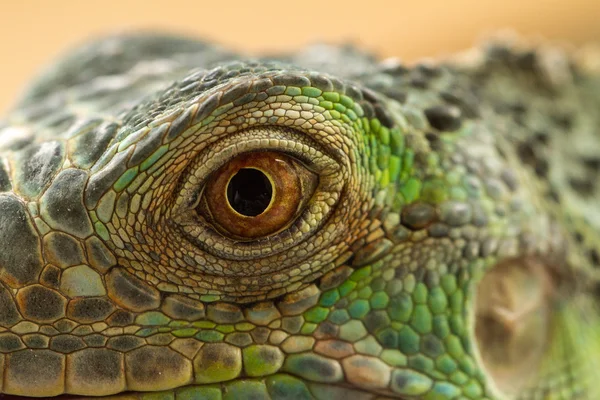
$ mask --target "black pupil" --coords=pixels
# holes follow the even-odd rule
[[[245,216],[257,216],[264,212],[270,203],[272,195],[272,187],[270,181],[264,173],[256,169],[248,168],[244,168],[239,170],[236,174],[230,181],[227,188],[227,198],[232,208],[237,212]]]

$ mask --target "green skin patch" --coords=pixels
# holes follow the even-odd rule
[[[596,398],[595,376],[599,351],[594,334],[596,302],[591,290],[597,278],[600,219],[593,201],[598,178],[593,156],[579,157],[564,137],[583,138],[599,126],[600,78],[573,63],[573,71],[546,71],[542,49],[523,61],[526,53],[504,47],[482,52],[479,63],[405,66],[378,62],[355,50],[337,48],[326,61],[291,55],[256,63],[206,44],[176,37],[135,35],[94,42],[62,60],[39,78],[0,129],[0,394],[49,398],[63,394],[138,399],[335,399],[351,398],[486,399]],[[303,188],[301,205],[288,224],[266,237],[246,238],[227,234],[227,226],[218,226],[205,199],[208,183],[218,170],[241,154],[263,151],[282,152],[319,179]],[[584,171],[577,181],[560,166],[569,162]],[[558,72],[573,74],[572,78],[557,83]]]

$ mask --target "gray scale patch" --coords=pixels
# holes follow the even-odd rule
[[[60,283],[61,269],[53,265],[49,264],[44,269],[40,277],[40,283],[46,286],[55,289],[59,289]]]
[[[133,147],[130,147],[129,149],[115,155],[111,161],[101,170],[94,174],[90,179],[85,191],[85,204],[90,210],[96,207],[100,199],[126,170],[127,166],[126,161],[130,154]]]
[[[243,314],[240,308],[236,306],[226,303],[217,303],[215,304],[211,304],[208,306],[206,314],[209,320],[219,323],[224,324],[231,324],[243,321]]]
[[[129,166],[135,166],[140,164],[150,156],[161,145],[162,139],[169,127],[169,123],[166,123],[154,128],[148,133],[135,145],[135,149],[129,162]]]
[[[192,124],[196,124],[196,123],[200,122],[207,117],[216,109],[219,104],[221,93],[217,92],[209,96],[207,99],[203,100],[199,106],[197,113]]]
[[[167,137],[167,141],[171,141],[189,127],[192,117],[195,111],[195,107],[190,107],[175,119],[171,124]]]
[[[374,263],[382,258],[388,254],[392,250],[393,246],[393,242],[386,238],[381,238],[362,247],[355,252],[352,264],[353,267],[358,267]]]
[[[115,133],[120,126],[115,123],[107,123],[86,132],[72,139],[69,143],[70,158],[75,166],[84,169],[89,169],[92,165],[98,161],[107,148],[109,144],[114,137]]]
[[[130,125],[124,124],[126,125],[121,126],[113,136],[114,141],[113,142],[119,143],[139,131],[148,129],[147,128],[147,126],[144,126],[139,129],[135,129]]]
[[[19,336],[15,334],[11,333],[0,333],[0,352],[4,353],[8,353],[24,349],[25,347]]]
[[[310,73],[309,77],[312,86],[319,89],[323,91],[331,91],[333,90],[333,86],[330,80],[325,76],[321,74],[315,73]]]
[[[30,198],[35,198],[49,185],[63,162],[65,153],[63,144],[59,142],[54,141],[29,146],[17,154],[14,161],[15,169],[15,179],[13,180],[16,191]]]
[[[426,203],[415,203],[403,208],[401,218],[403,225],[413,230],[417,230],[425,228],[435,221],[436,217],[436,211],[434,207]]]
[[[108,340],[107,347],[121,352],[127,352],[140,347],[146,344],[145,340],[139,337],[131,335],[122,335],[124,336],[113,337]]]
[[[263,92],[273,86],[273,83],[270,79],[266,78],[261,78],[263,79],[252,80],[252,85],[250,89],[251,92],[256,93]]]
[[[116,265],[116,259],[114,256],[101,240],[95,236],[91,236],[86,242],[86,249],[90,265],[98,271],[104,273],[112,266]]]
[[[45,335],[48,336],[54,336],[58,334],[59,334],[58,330],[52,326],[48,325],[44,325],[40,327],[40,333]]]
[[[86,263],[85,262],[85,258],[81,244],[71,236],[60,232],[51,232],[43,238],[43,245],[46,262],[54,264],[62,268]]]
[[[345,94],[353,99],[354,99],[354,101],[359,103],[364,100],[363,98],[362,89],[360,89],[356,86],[352,84],[348,84],[345,89]]]
[[[179,92],[183,95],[188,95],[192,93],[196,93],[198,91],[198,87],[200,86],[199,82],[192,82],[186,85],[183,85],[183,81],[180,87],[179,85]]]
[[[257,97],[257,93],[247,93],[237,98],[233,103],[235,107],[239,106],[244,105],[251,102]]]
[[[0,284],[0,326],[5,327],[10,327],[14,325],[22,319],[19,313],[16,305],[12,296],[7,288]]]
[[[171,295],[165,299],[162,308],[163,312],[174,319],[181,319],[189,321],[195,321],[205,317],[205,308],[202,302],[179,295]]]
[[[77,323],[73,321],[66,319],[62,319],[60,320],[55,322],[53,325],[59,332],[64,333],[68,333],[73,331],[77,325]]]
[[[226,90],[223,94],[221,101],[222,104],[226,104],[232,102],[248,92],[253,81],[248,80],[244,80],[244,81],[234,85]]]
[[[271,332],[271,329],[264,327],[258,327],[253,329],[250,334],[246,332],[234,332],[227,334],[225,338],[225,342],[241,348],[247,347],[249,345],[253,343],[258,344],[265,344],[267,341]],[[271,350],[267,350],[268,353],[272,353]]]
[[[289,86],[302,87],[310,86],[310,81],[307,77],[303,76],[284,73],[284,74],[274,76],[272,79],[274,84],[277,85]]]
[[[135,314],[125,310],[117,309],[114,313],[109,316],[105,321],[107,323],[111,326],[127,326],[133,324],[135,318]]]
[[[104,122],[101,118],[86,119],[82,118],[75,121],[63,135],[65,139],[72,139],[82,135],[98,128]]]
[[[16,296],[16,299],[22,314],[28,320],[40,323],[50,323],[59,320],[65,316],[66,302],[66,298],[54,290],[50,289],[38,284],[19,290]]]
[[[39,334],[29,334],[23,336],[23,340],[28,348],[33,349],[40,349],[47,348],[49,344],[49,338],[43,335]]]
[[[114,305],[108,299],[101,297],[97,297],[95,298],[78,298],[69,302],[67,309],[67,317],[72,319],[81,323],[91,323],[105,320],[115,309]]]
[[[4,162],[2,158],[0,158],[0,192],[4,192],[11,191],[12,189],[12,184],[11,184],[9,175],[4,166]]]
[[[59,335],[52,338],[50,342],[50,349],[58,352],[67,354],[86,347],[86,345],[82,339],[78,337],[70,335]]]
[[[376,118],[380,121],[382,125],[389,128],[393,128],[395,126],[395,122],[393,118],[390,114],[389,111],[380,104],[376,104],[374,108]]]
[[[75,169],[68,169],[60,173],[55,180],[52,185],[43,196],[40,202],[40,206],[41,214],[47,224],[57,230],[63,231],[80,238],[84,238],[93,234],[92,223],[82,202],[84,188],[88,178],[86,171]]]
[[[26,210],[26,206],[12,195],[0,195],[0,281],[6,282],[10,287],[21,287],[27,284],[36,282],[43,267],[40,242],[35,230],[34,224]]]
[[[56,395],[63,393],[62,381],[64,381],[65,367],[65,356],[50,350],[38,350],[32,351],[26,350],[10,354],[7,358],[6,363],[9,367],[5,373],[5,391],[8,393],[14,393],[13,388],[17,391],[16,394],[25,394],[21,391],[26,382],[31,385],[31,377],[35,377],[35,384],[30,387],[27,395],[38,397],[49,395],[49,388],[57,388],[52,393]]]
[[[374,108],[370,102],[364,101],[359,103],[362,109],[363,109],[364,117],[370,119],[374,117],[375,113]]]
[[[335,91],[341,93],[345,93],[346,91],[345,85],[344,83],[339,77],[335,76],[330,76],[329,78],[333,86],[333,91]]]
[[[93,329],[91,326],[87,325],[78,325],[72,332],[72,334],[78,336],[84,336],[93,333]]]
[[[115,268],[107,275],[106,280],[109,297],[119,305],[130,310],[140,312],[159,308],[160,302],[160,292],[143,281],[121,268]]]
[[[274,96],[279,95],[284,93],[286,89],[286,86],[280,85],[276,85],[278,86],[273,86],[266,90],[266,93],[270,96]]]
[[[108,340],[108,338],[100,334],[94,334],[86,336],[84,338],[85,343],[90,347],[105,347],[106,343]]]
[[[440,207],[440,219],[444,222],[451,226],[460,226],[468,224],[471,220],[472,216],[472,211],[469,204],[461,202],[455,201],[449,201],[444,203]]]

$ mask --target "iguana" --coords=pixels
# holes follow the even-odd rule
[[[63,394],[133,399],[599,399],[600,357],[598,299],[600,256],[600,76],[593,57],[544,45],[530,47],[496,42],[442,61],[405,65],[394,59],[381,60],[354,47],[318,45],[276,56],[243,55],[200,41],[169,35],[144,33],[113,36],[85,45],[43,71],[0,125],[0,394],[49,398]]]

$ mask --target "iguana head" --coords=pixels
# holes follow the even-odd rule
[[[525,397],[536,390],[548,390],[549,359],[565,375],[569,345],[565,333],[564,292],[576,286],[567,249],[571,238],[531,170],[524,168],[520,155],[503,134],[507,119],[498,116],[472,84],[474,73],[454,66],[420,65],[410,69],[391,63],[370,63],[358,73],[338,65],[281,56],[281,61],[232,61],[233,55],[199,43],[170,38],[137,36],[105,40],[82,50],[45,73],[0,130],[0,327],[0,393],[45,397],[63,394],[102,396],[128,391],[143,399],[158,391],[172,398],[358,398],[386,397],[431,399]],[[350,60],[366,62],[363,56],[343,54]],[[560,390],[578,390],[565,383]]]

